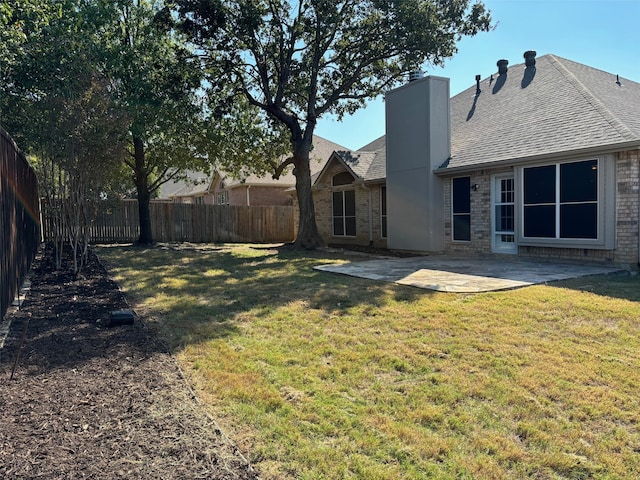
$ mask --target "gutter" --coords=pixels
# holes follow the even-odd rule
[[[512,158],[491,162],[485,162],[455,167],[441,167],[433,170],[434,174],[443,176],[451,174],[463,173],[475,171],[483,169],[497,168],[503,166],[514,166],[559,159],[568,160],[575,158],[579,158],[591,155],[598,155],[609,154],[620,151],[637,149],[640,150],[640,140],[635,140],[613,144],[579,149],[567,151],[557,152],[525,157],[516,158]]]

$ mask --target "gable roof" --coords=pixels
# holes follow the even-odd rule
[[[192,182],[187,183],[181,188],[172,194],[168,195],[168,198],[181,197],[190,197],[204,195],[210,192],[211,185],[211,181],[206,177],[199,177],[198,179]]]
[[[451,99],[451,160],[442,168],[447,170],[508,161],[533,159],[542,157],[600,150],[604,151],[640,145],[640,84],[626,79],[618,81],[615,75],[549,54],[536,58],[536,64],[530,68],[522,64],[510,67],[505,75],[494,74],[480,82],[481,92],[476,95],[476,87],[469,88]]]
[[[358,149],[358,151],[375,151],[386,148],[386,139],[385,134],[366,145]]]
[[[325,164],[323,169],[312,177],[312,184],[316,184],[334,160],[340,162],[353,176],[367,182],[380,181],[386,179],[386,150],[383,148],[376,151],[353,151],[345,150],[335,151],[329,160]]]
[[[594,68],[553,55],[549,54],[537,58],[534,67],[527,67],[524,63],[509,67],[505,76],[494,73],[480,82],[481,93],[477,95],[475,85],[450,99],[451,117],[451,158],[436,172],[443,173],[509,162],[528,161],[573,153],[591,154],[640,147],[640,84]],[[382,179],[386,177],[386,137],[382,136],[355,152],[337,152],[345,165],[355,165],[351,170],[365,180]],[[373,158],[366,152],[377,151]]]

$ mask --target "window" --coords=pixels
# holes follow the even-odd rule
[[[471,218],[470,206],[471,202],[470,199],[471,193],[470,177],[461,177],[452,179],[452,207],[453,241],[471,241],[471,235],[470,222]]]
[[[349,185],[353,183],[354,179],[352,175],[348,172],[345,172],[347,171],[336,174],[332,179],[332,186],[336,187],[337,186]]]
[[[342,188],[333,192],[332,196],[333,202],[332,212],[333,222],[333,236],[356,236],[356,218],[355,195],[355,190],[350,189],[348,190]],[[353,184],[354,178],[349,172],[341,172],[332,177],[332,187],[343,187]]]
[[[341,191],[333,192],[333,234],[336,236],[356,236],[355,197],[355,190],[345,190]]]
[[[598,193],[598,160],[571,162],[535,167],[523,168],[523,238],[570,239],[598,239],[598,212],[599,208]]]
[[[387,192],[386,186],[382,186],[380,190],[381,194],[381,237],[386,239],[387,235],[387,205],[386,190]]]
[[[225,205],[229,203],[229,192],[225,190],[225,191],[218,192],[217,196],[216,197],[216,201],[218,205]]]

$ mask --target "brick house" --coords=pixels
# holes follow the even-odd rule
[[[386,164],[384,143],[381,149],[378,139],[356,152],[344,151],[334,151],[323,169],[313,180],[313,194],[318,228],[327,243],[366,245],[381,247],[387,247],[386,202]]]
[[[220,170],[215,170],[212,177],[202,173],[190,172],[188,181],[180,183],[177,187],[171,184],[166,188],[170,193],[165,196],[175,202],[188,203],[223,204],[241,206],[268,206],[291,205],[295,204],[295,177],[289,168],[276,181],[268,174],[263,176],[251,175],[240,177],[236,177]],[[319,136],[314,136],[313,145],[311,153],[311,171],[314,175],[321,170],[333,152],[337,150],[344,150],[344,147]]]
[[[525,62],[509,68],[507,60],[498,61],[498,71],[459,94],[449,99],[449,79],[436,77],[419,78],[386,94],[386,135],[356,152],[336,151],[313,183],[319,229],[327,242],[384,245],[391,249],[425,253],[506,254],[610,263],[637,266],[639,261],[640,173],[640,84],[551,54],[536,58],[534,52],[525,52]]]

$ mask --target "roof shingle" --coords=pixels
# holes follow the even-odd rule
[[[468,168],[500,162],[565,154],[571,152],[633,144],[640,146],[640,84],[594,68],[553,55],[548,54],[537,58],[535,66],[527,67],[524,63],[510,67],[505,75],[494,74],[480,82],[481,93],[477,94],[475,85],[451,98],[451,158],[439,171]],[[360,160],[359,170],[353,171],[367,181],[386,178],[386,138],[383,136],[349,155]],[[366,173],[360,174],[366,162]],[[364,153],[375,151],[374,157]],[[344,159],[348,156],[343,152],[340,157]]]

